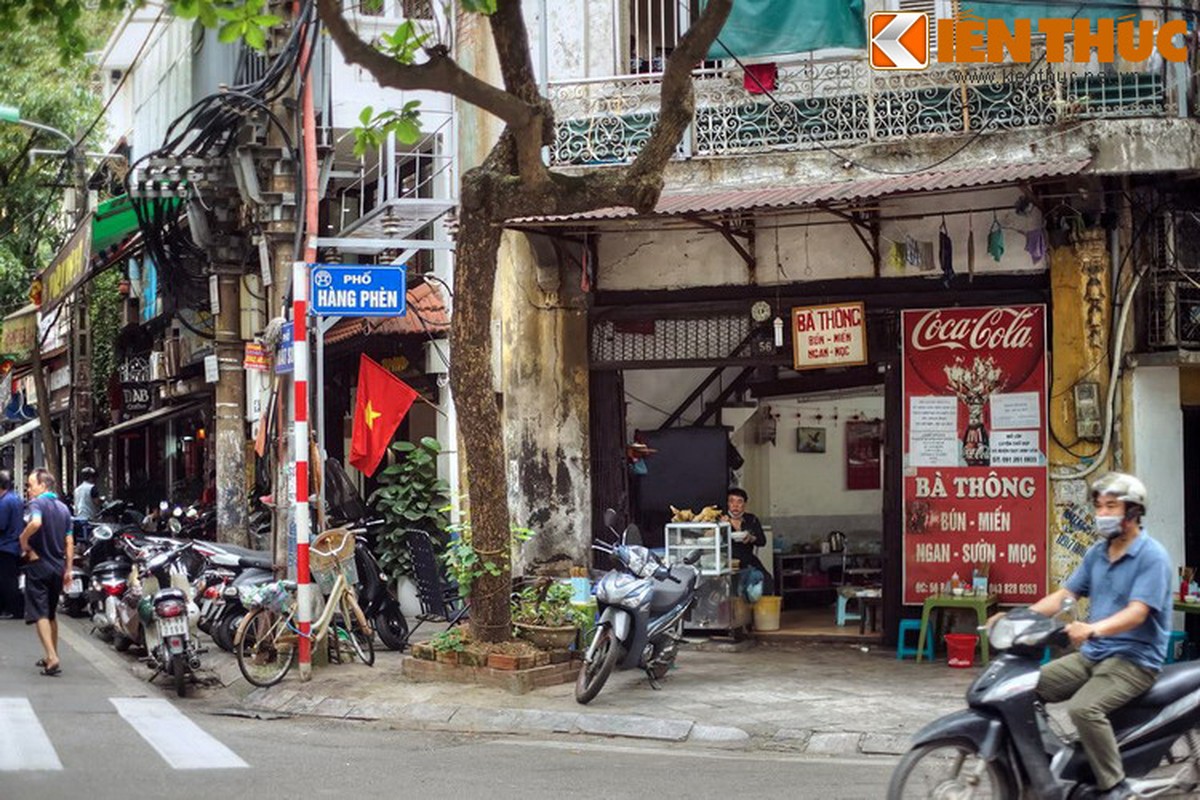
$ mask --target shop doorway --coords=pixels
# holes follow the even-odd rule
[[[751,504],[769,528],[768,543],[759,558],[772,569],[776,592],[783,598],[779,632],[759,632],[763,638],[881,636],[884,550],[884,386],[880,384],[826,392],[760,398],[758,414],[771,421],[774,440],[755,444],[745,440],[735,443],[747,458],[737,477],[755,499]]]

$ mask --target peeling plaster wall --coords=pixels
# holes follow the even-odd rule
[[[1184,467],[1182,446],[1164,446],[1168,443],[1183,442],[1183,417],[1180,402],[1180,371],[1178,367],[1154,367],[1140,366],[1132,372],[1132,414],[1133,462],[1131,471],[1147,485],[1148,503],[1144,523],[1146,532],[1166,548],[1175,566],[1186,565],[1184,519]]]
[[[995,213],[1005,239],[1004,253],[998,263],[987,253],[987,237],[994,215],[990,212],[946,216],[944,222],[953,242],[955,271],[966,273],[968,232],[974,231],[975,274],[1046,271],[1046,259],[1035,264],[1025,249],[1025,231],[1041,227],[1040,214],[1033,208],[1024,217],[1011,210],[1020,196],[1018,189],[979,190],[966,195],[895,200],[879,203],[881,214],[882,278],[941,273],[936,263],[936,244],[943,213],[959,208],[1005,208]],[[743,285],[750,282],[750,273],[744,261],[717,231],[706,230],[665,230],[650,221],[648,231],[630,230],[600,235],[598,281],[603,290],[664,289],[720,285]],[[875,269],[868,252],[848,223],[819,211],[755,216],[756,284],[765,285],[827,279],[872,277]],[[905,242],[906,237],[933,244],[934,261],[927,269],[895,268],[888,264],[889,241]],[[920,219],[888,221],[887,216],[928,215]]]
[[[611,76],[619,72],[614,38],[617,4],[609,0],[533,0],[525,2],[523,9],[529,35],[535,73],[541,81],[542,50],[540,13],[543,2],[547,9],[549,51],[546,55],[549,78],[555,81]]]
[[[591,490],[589,469],[587,320],[585,306],[577,281],[566,276],[557,292],[543,291],[537,284],[534,256],[525,235],[511,232],[504,236],[499,261],[497,312],[501,315],[503,416],[510,512],[515,525],[532,529],[538,534],[523,546],[513,569],[517,574],[533,572],[544,566],[565,575],[565,566],[589,563]]]

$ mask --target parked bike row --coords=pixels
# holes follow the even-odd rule
[[[106,505],[95,522],[76,526],[81,544],[69,588],[62,596],[63,610],[72,617],[90,617],[94,634],[120,652],[135,650],[154,671],[151,680],[166,675],[180,697],[185,696],[208,649],[198,636],[204,633],[219,649],[236,654],[237,647],[251,647],[253,643],[238,641],[238,631],[272,589],[286,583],[277,579],[270,552],[205,540],[203,533],[209,523],[204,512],[161,504],[155,512],[142,517],[118,500]],[[384,647],[401,651],[407,644],[410,629],[371,549],[371,537],[381,523],[369,520],[356,526],[345,526],[347,548],[352,537],[353,554],[346,594],[363,621],[356,643],[365,648],[363,628],[369,640],[376,634]]]

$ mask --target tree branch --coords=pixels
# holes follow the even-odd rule
[[[542,159],[541,148],[553,141],[553,111],[547,99],[541,96],[534,74],[528,33],[524,19],[521,0],[499,0],[496,12],[488,17],[505,87],[508,92],[536,110],[525,129],[516,129],[517,160],[519,173],[531,186],[547,185],[549,179],[548,171]]]
[[[661,192],[663,170],[675,152],[687,127],[692,123],[695,105],[692,69],[701,62],[723,27],[731,9],[733,0],[709,0],[700,16],[688,29],[668,59],[662,79],[659,116],[651,135],[628,170],[627,179],[633,193],[626,204],[643,213],[652,210]]]
[[[347,62],[365,68],[381,86],[405,91],[424,90],[447,93],[497,116],[511,126],[523,129],[529,127],[540,110],[512,94],[481,80],[462,69],[443,49],[428,49],[429,60],[421,64],[402,64],[360,38],[344,17],[338,0],[317,0],[319,16]]]

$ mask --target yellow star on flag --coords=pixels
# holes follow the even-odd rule
[[[374,410],[370,400],[369,399],[364,409],[365,422],[368,428],[373,430],[373,427],[375,419],[383,415],[381,413]]]

